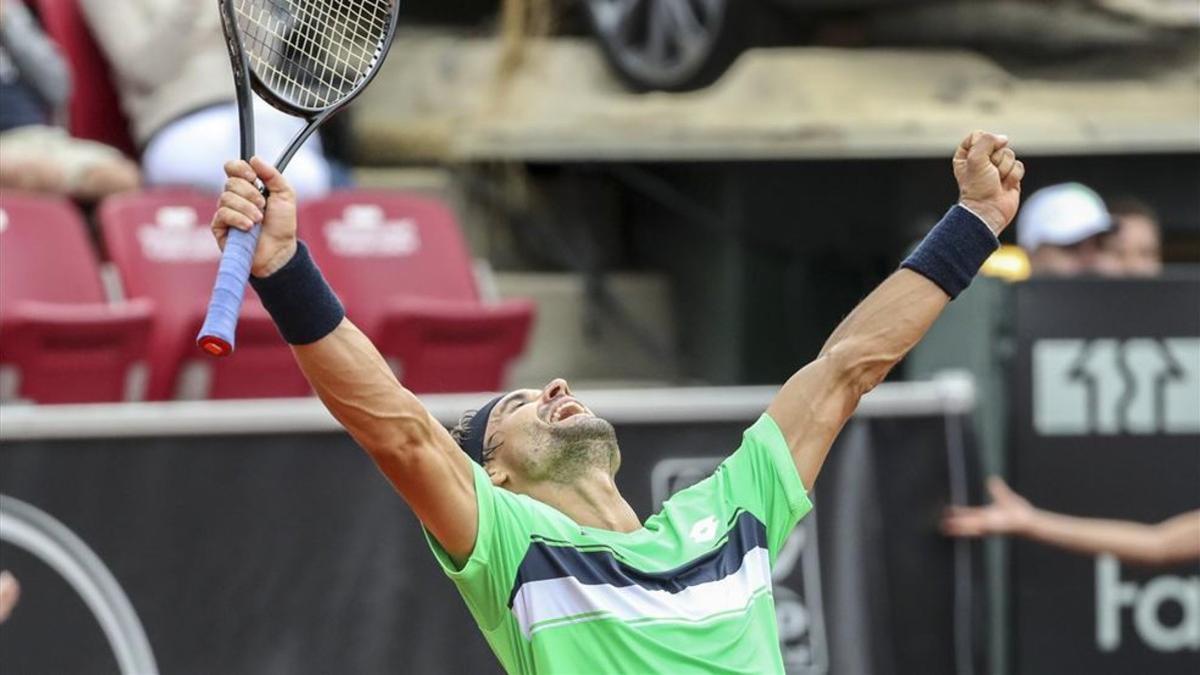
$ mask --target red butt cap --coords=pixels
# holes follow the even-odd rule
[[[222,339],[212,336],[204,336],[198,340],[198,345],[202,350],[215,357],[224,357],[230,355],[233,351],[232,345]]]

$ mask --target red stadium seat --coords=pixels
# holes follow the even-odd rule
[[[352,319],[374,340],[384,355],[400,360],[404,385],[415,392],[485,391],[502,388],[509,363],[524,351],[534,313],[534,303],[523,299],[493,305],[481,303],[472,264],[455,217],[445,204],[435,200],[401,193],[376,191],[347,191],[301,205],[301,233],[328,278],[342,298]]]
[[[59,46],[68,62],[72,77],[72,85],[68,116],[68,129],[73,136],[99,141],[115,147],[132,156],[136,156],[135,146],[130,136],[128,122],[121,108],[107,60],[95,41],[75,0],[26,0],[39,17],[45,31]]]
[[[248,289],[238,328],[235,354],[220,360],[205,356],[195,345],[217,269],[219,252],[208,229],[216,198],[189,190],[169,189],[117,195],[102,201],[98,213],[103,239],[129,297],[151,298],[159,308],[151,338],[150,398],[158,400],[177,397],[240,398],[307,396],[311,389],[253,290]],[[199,392],[189,376],[198,375]]]
[[[86,226],[74,207],[67,201],[18,193],[0,192],[0,363],[16,368],[19,381],[14,397],[41,403],[62,403],[118,401],[137,397],[134,366],[145,357],[153,306],[147,301],[116,304],[108,303],[101,282],[98,262],[88,239]]]

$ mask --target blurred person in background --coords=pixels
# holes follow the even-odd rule
[[[1112,216],[1115,227],[1113,233],[1104,240],[1106,246],[1119,263],[1124,275],[1134,277],[1152,277],[1161,274],[1163,266],[1162,255],[1162,237],[1159,219],[1154,210],[1146,204],[1133,198],[1120,198],[1110,201],[1108,209]]]
[[[772,562],[796,525],[813,508],[809,496],[832,444],[860,402],[911,349],[999,246],[997,238],[1016,214],[1024,168],[1005,137],[976,131],[965,138],[951,160],[960,198],[911,255],[837,326],[818,356],[786,382],[735,451],[708,478],[673,495],[643,523],[616,486],[621,454],[614,427],[575,397],[566,381],[556,378],[541,389],[518,389],[466,413],[450,433],[396,377],[367,337],[354,326],[297,236],[296,194],[282,174],[262,159],[227,162],[228,183],[211,226],[222,247],[231,228],[246,231],[261,219],[263,231],[254,253],[251,282],[322,402],[368,454],[421,521],[432,553],[456,586],[500,662],[509,672],[784,672],[770,582]],[[267,198],[258,191],[258,180],[270,190]]]
[[[137,166],[115,149],[100,143],[71,137],[63,128],[55,125],[67,102],[71,85],[69,72],[62,56],[23,3],[13,0],[0,0],[0,186],[63,195],[83,201],[95,201],[107,195],[135,188],[141,182]]]
[[[1105,241],[1113,227],[1113,220],[1102,198],[1094,191],[1080,183],[1066,183],[1046,187],[1036,192],[1027,199],[1017,220],[1017,239],[1020,246],[1028,253],[1033,274],[1044,276],[1071,276],[1090,275],[1119,276],[1123,270],[1115,255],[1105,246]]]
[[[20,595],[20,586],[15,576],[8,571],[0,571],[0,623],[4,623],[9,618],[19,599]]]
[[[1039,509],[1014,491],[1001,478],[993,477],[987,482],[993,503],[979,507],[951,507],[943,518],[942,531],[951,537],[979,537],[991,535],[1012,535],[1071,551],[1089,555],[1110,554],[1125,563],[1161,566],[1200,560],[1200,510],[1187,512],[1154,524],[1127,521],[1070,516]]]
[[[123,108],[131,124],[135,141],[142,151],[142,169],[148,185],[187,185],[214,193],[221,190],[226,178],[219,168],[227,157],[238,155],[240,139],[232,73],[216,2],[195,0],[79,0],[87,22],[112,67]],[[308,197],[319,197],[330,189],[331,170],[316,134],[308,140],[288,165],[289,180]],[[278,111],[255,97],[254,119],[258,153],[274,158],[304,125],[303,121]]]

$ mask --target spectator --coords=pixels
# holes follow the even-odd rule
[[[1009,535],[1018,536],[1059,548],[1089,555],[1110,554],[1126,563],[1161,566],[1200,560],[1200,510],[1183,513],[1154,524],[1115,520],[1070,516],[1036,508],[996,476],[988,480],[988,487],[993,499],[992,503],[981,507],[951,507],[943,518],[942,531],[949,536],[976,537],[991,535]]]
[[[239,153],[239,131],[233,80],[216,4],[197,0],[79,0],[88,24],[113,68],[124,112],[130,119],[135,141],[142,150],[142,168],[148,183],[156,185],[189,185],[214,192],[221,191],[226,178],[220,168],[226,159]],[[313,136],[295,156],[288,168],[288,179],[308,196],[319,196],[330,189],[330,167],[322,152],[320,139]],[[274,159],[304,122],[280,112],[256,99],[255,118],[258,154]]]
[[[1130,198],[1122,198],[1111,202],[1109,208],[1116,226],[1113,235],[1107,238],[1105,242],[1110,251],[1118,260],[1125,275],[1133,277],[1152,277],[1160,274],[1163,266],[1162,259],[1161,229],[1157,215],[1149,206],[1138,200]]]
[[[1034,193],[1026,202],[1017,221],[1018,243],[1029,253],[1033,275],[1066,276],[1093,274],[1112,276],[1120,275],[1122,270],[1115,256],[1103,244],[1114,223],[1102,199],[1092,190],[1078,183],[1067,183],[1047,187]]]
[[[69,94],[70,80],[64,60],[23,4],[12,0],[0,0],[0,111],[0,186],[59,194],[86,201],[93,201],[107,195],[136,187],[140,180],[136,165],[115,149],[99,143],[73,138],[52,122],[61,115]]]

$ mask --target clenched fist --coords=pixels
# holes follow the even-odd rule
[[[961,204],[983,219],[997,236],[1005,229],[1015,216],[1020,201],[1021,183],[1026,169],[1012,149],[1006,136],[980,131],[976,131],[966,137],[956,151],[953,161],[954,174],[959,186]]]
[[[275,167],[256,156],[249,161],[231,160],[224,167],[227,178],[212,224],[212,232],[223,251],[230,227],[247,232],[261,222],[262,229],[252,263],[251,274],[257,277],[266,277],[285,265],[293,256],[297,247],[296,195],[284,177]],[[264,197],[258,186],[258,181],[267,188],[268,196]]]

